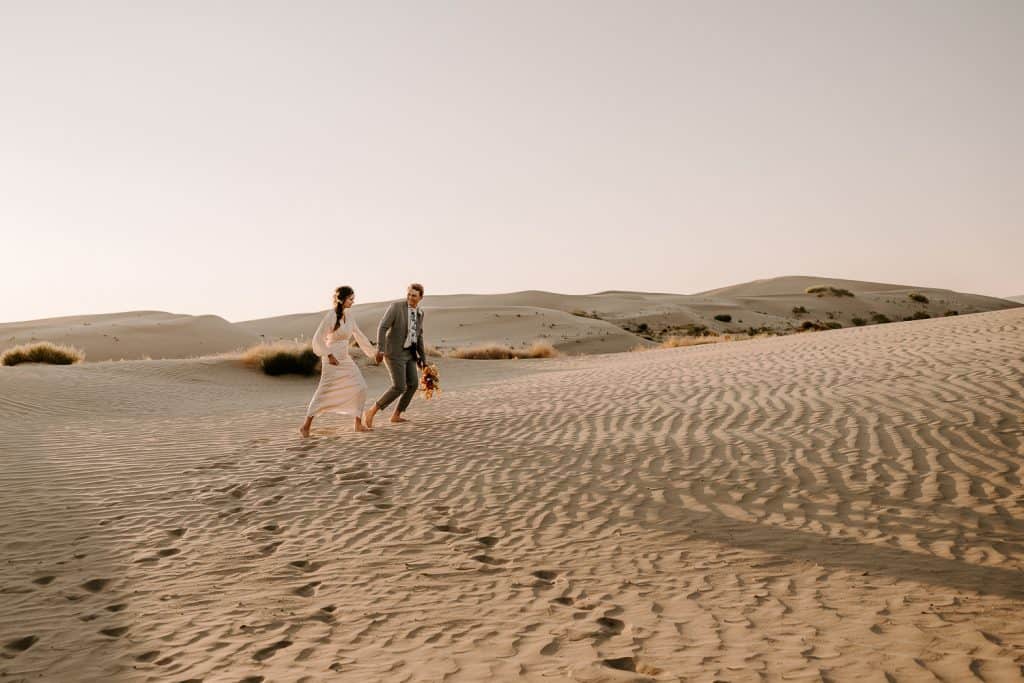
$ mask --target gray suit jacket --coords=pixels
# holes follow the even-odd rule
[[[391,303],[385,312],[378,326],[377,339],[378,349],[388,357],[401,357],[408,332],[408,304],[404,300]],[[425,361],[426,357],[424,344],[423,323],[424,314],[422,308],[416,308],[419,319],[419,332],[413,353],[418,360]]]

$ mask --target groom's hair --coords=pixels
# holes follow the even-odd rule
[[[421,297],[424,296],[424,288],[422,284],[418,283],[413,283],[409,285],[409,288],[415,290],[419,293]]]

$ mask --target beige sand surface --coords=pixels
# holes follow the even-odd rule
[[[222,360],[180,360],[0,368],[0,678],[13,681],[473,681],[1020,680],[1024,663],[1024,396],[1024,308],[1000,312],[672,350],[534,361],[441,361],[446,393],[411,408],[417,423],[355,435],[343,419],[322,419],[306,442],[294,434],[314,380],[272,379]],[[369,368],[371,392],[381,390],[384,370]]]

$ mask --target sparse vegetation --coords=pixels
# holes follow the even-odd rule
[[[917,311],[912,315],[904,318],[905,321],[919,320],[932,318],[927,312],[921,311]]]
[[[960,315],[958,314],[960,313],[956,310],[946,310],[944,314],[945,317],[954,316]]]
[[[715,320],[720,322],[729,323],[732,321],[732,316],[729,314],[718,314],[714,316]]]
[[[803,306],[796,306],[792,308],[792,312],[795,317],[800,317],[808,314],[808,310]]]
[[[890,318],[884,314],[876,312],[871,313],[871,322],[875,324],[883,324],[893,322]]]
[[[77,348],[65,345],[59,345],[46,341],[40,341],[16,346],[6,350],[0,357],[0,364],[7,366],[13,366],[24,363],[40,363],[60,365],[66,365],[75,364],[83,361],[85,357],[84,352]]]
[[[489,360],[544,358],[551,358],[560,354],[548,341],[537,341],[528,347],[520,349],[498,344],[484,344],[476,346],[456,349],[450,352],[449,357],[462,359]]]
[[[314,352],[312,348],[308,343],[281,341],[252,346],[244,351],[241,358],[242,362],[249,367],[261,370],[267,375],[276,376],[288,374],[296,374],[306,376],[314,375],[320,371],[321,360]]]
[[[851,321],[854,326],[862,326],[867,325],[868,321],[866,319],[858,317],[853,317]]]
[[[908,293],[908,298],[918,303],[925,304],[929,303],[928,297],[923,294],[917,293]]]
[[[854,294],[850,290],[831,286],[819,285],[806,288],[805,291],[808,294],[815,294],[820,297],[826,296],[826,295],[838,297],[854,297]]]
[[[840,329],[844,326],[842,324],[836,321],[829,321],[824,324],[826,329]]]
[[[598,320],[603,320],[596,311],[587,312],[581,309],[572,310],[571,314],[575,316],[580,317],[588,318]]]

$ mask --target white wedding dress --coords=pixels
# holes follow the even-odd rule
[[[347,351],[352,336],[369,359],[375,359],[375,349],[355,322],[351,314],[347,313],[337,330],[333,330],[336,320],[335,310],[330,310],[324,316],[312,340],[312,346],[315,353],[322,358],[321,380],[307,410],[307,417],[329,412],[358,416],[362,414],[367,394],[367,385],[359,369]],[[326,356],[333,355],[338,360],[338,365],[332,365]]]

